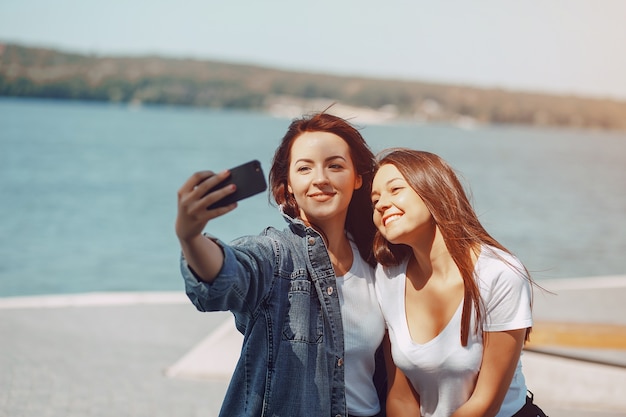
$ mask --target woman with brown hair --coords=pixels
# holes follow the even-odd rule
[[[387,400],[387,412],[390,417],[416,415],[437,417],[486,416],[513,416],[535,407],[530,401],[527,407],[527,391],[520,361],[521,351],[532,325],[531,302],[531,278],[522,263],[488,233],[480,223],[454,171],[443,159],[432,153],[407,149],[392,149],[381,153],[372,188],[373,219],[378,229],[374,242],[374,253],[379,265],[376,272],[376,290],[387,325],[391,349],[388,359],[389,394]]]
[[[221,416],[255,416],[297,417],[324,416],[377,416],[383,413],[374,381],[375,355],[384,335],[384,323],[373,287],[374,271],[371,244],[375,229],[371,220],[373,210],[369,201],[374,157],[358,130],[340,118],[324,112],[293,120],[275,153],[269,177],[272,195],[282,211],[288,226],[282,230],[269,227],[260,236],[244,236],[228,244],[202,234],[208,221],[235,209],[236,203],[207,211],[208,206],[235,191],[230,187],[206,193],[228,176],[228,171],[216,174],[209,171],[195,173],[179,190],[176,232],[183,251],[182,271],[188,296],[200,311],[232,311],[237,327],[244,335],[242,351],[222,407]]]

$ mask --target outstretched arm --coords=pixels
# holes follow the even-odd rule
[[[175,228],[185,259],[198,278],[206,282],[212,282],[219,272],[223,264],[224,256],[220,247],[214,242],[202,234],[209,220],[218,217],[231,211],[236,207],[236,203],[210,210],[205,208],[235,191],[235,187],[230,185],[207,194],[207,192],[231,174],[227,171],[216,174],[210,171],[201,171],[194,174],[185,182],[178,192],[178,208]]]
[[[383,341],[383,347],[385,358],[385,364],[387,372],[388,390],[386,408],[387,417],[420,417],[420,411],[419,396],[408,379],[401,370],[397,368],[393,361],[391,353],[391,348],[388,335],[386,334]]]
[[[482,363],[475,388],[469,400],[455,411],[451,417],[488,417],[496,415],[502,404],[511,382],[520,357],[527,328],[508,331],[490,332],[484,332],[484,347]]]

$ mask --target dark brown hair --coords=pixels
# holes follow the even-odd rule
[[[372,220],[373,210],[370,200],[371,187],[375,159],[374,155],[358,130],[344,119],[324,112],[320,112],[293,120],[288,129],[274,155],[269,175],[270,189],[276,203],[282,207],[284,213],[294,218],[299,217],[299,208],[294,197],[288,190],[288,180],[290,160],[290,154],[293,142],[302,134],[306,132],[325,132],[332,133],[340,137],[349,145],[351,157],[357,174],[362,176],[362,185],[359,189],[355,190],[348,208],[345,228],[352,236],[363,259],[372,265],[375,263],[372,253],[372,241],[376,230]]]
[[[442,235],[447,248],[462,275],[465,290],[462,316],[461,339],[463,346],[467,345],[471,319],[470,312],[473,304],[476,316],[476,332],[483,321],[484,312],[477,283],[474,276],[474,264],[472,253],[478,253],[482,245],[489,245],[510,254],[508,250],[487,232],[481,224],[458,177],[452,167],[440,157],[432,153],[404,148],[393,148],[382,152],[378,158],[377,168],[387,164],[395,166],[411,187],[422,199],[430,212]],[[373,250],[376,260],[384,266],[397,265],[412,254],[411,247],[401,244],[392,244],[384,239],[381,233],[377,231],[374,239]],[[524,268],[520,273],[529,278],[528,271]]]

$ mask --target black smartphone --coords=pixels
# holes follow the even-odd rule
[[[230,176],[211,189],[207,193],[231,184],[236,184],[236,191],[211,205],[207,209],[212,209],[224,206],[252,196],[267,190],[267,186],[261,164],[258,160],[253,160],[230,169]]]

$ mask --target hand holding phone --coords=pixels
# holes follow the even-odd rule
[[[236,188],[235,192],[214,203],[207,207],[207,210],[225,206],[260,193],[266,190],[267,186],[261,164],[258,160],[253,160],[246,163],[230,169],[230,176],[208,191],[207,194],[230,184],[235,184]]]

